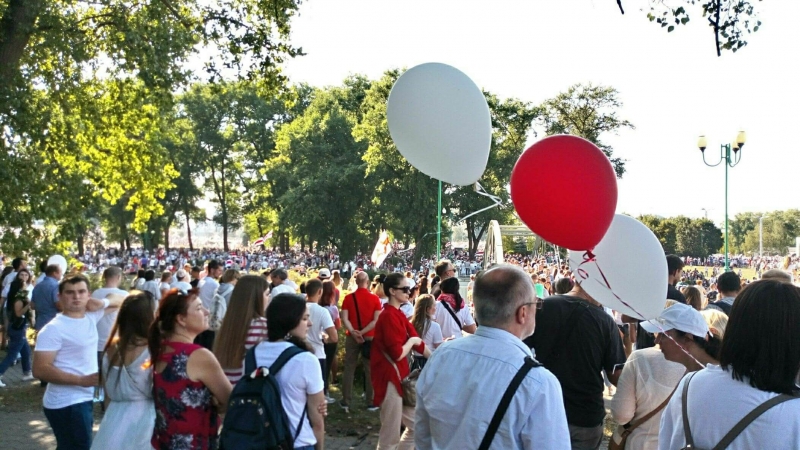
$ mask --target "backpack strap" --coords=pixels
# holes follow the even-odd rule
[[[526,357],[523,364],[517,372],[507,388],[495,412],[478,449],[479,450],[488,450],[496,434],[513,397],[525,377],[532,368],[542,366],[531,357]]]
[[[282,352],[273,364],[269,367],[269,371],[273,376],[277,374],[288,361],[295,356],[306,351],[295,345],[291,345]]]
[[[627,437],[638,427],[647,421],[667,406],[668,403],[671,399],[677,389],[677,385],[669,395],[668,395],[664,401],[649,413],[639,419],[635,422],[631,422],[627,424],[623,425],[624,430],[621,434],[623,438]]]
[[[734,426],[712,450],[719,450],[727,448],[738,435],[752,422],[769,409],[781,403],[799,398],[795,396],[785,394],[781,394],[766,401],[761,404],[749,413]]]
[[[459,328],[459,329],[463,329],[463,327],[455,312],[445,300],[440,300],[440,301],[451,316],[457,324]]]
[[[688,393],[689,383],[693,377],[697,372],[693,372],[687,376],[682,393],[682,416],[685,440],[686,442],[686,447],[694,448],[694,443],[690,427],[688,416],[688,408],[687,397]]]

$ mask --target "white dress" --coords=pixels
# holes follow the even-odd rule
[[[108,358],[104,354],[102,371],[105,375],[105,393],[112,399],[100,425],[99,430],[92,443],[92,449],[152,449],[151,442],[156,416],[152,393],[152,372],[148,362],[150,358],[149,352],[146,348],[132,363],[125,367],[109,366]]]

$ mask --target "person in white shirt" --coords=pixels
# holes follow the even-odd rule
[[[444,337],[457,339],[463,337],[462,331],[471,334],[475,333],[477,326],[466,303],[460,295],[459,290],[459,282],[457,278],[450,277],[439,284],[441,293],[437,299],[436,311],[434,319],[440,326]]]
[[[269,367],[279,359],[283,352],[295,346],[304,350],[287,361],[275,376],[280,387],[281,399],[291,430],[300,430],[294,442],[295,448],[324,448],[324,416],[328,412],[323,390],[324,386],[318,361],[306,339],[309,330],[314,324],[310,322],[308,308],[302,296],[295,294],[282,294],[273,298],[266,310],[268,341],[259,343],[254,350],[257,367]]]
[[[153,306],[154,312],[158,307],[158,303],[161,298],[161,291],[159,285],[159,281],[155,279],[155,271],[149,268],[145,273],[144,277],[145,281],[141,289],[143,291],[149,292],[153,296],[154,302]]]
[[[92,292],[91,297],[97,299],[105,299],[110,295],[115,294],[127,298],[128,292],[118,288],[122,280],[122,272],[120,268],[116,267],[108,267],[103,273],[104,287],[103,287]],[[118,310],[117,308],[108,308],[97,322],[98,342],[97,348],[98,356],[98,363],[102,363],[102,353],[110,336],[110,333],[116,321]]]
[[[185,269],[180,269],[176,272],[175,277],[175,281],[172,285],[172,288],[178,289],[180,291],[187,292],[192,289],[192,287],[188,280],[191,278]]]
[[[219,287],[219,282],[216,280],[222,275],[223,269],[222,265],[216,260],[211,260],[207,266],[207,275],[200,284],[198,296],[204,307],[210,311],[214,310],[214,299]],[[212,351],[215,334],[215,331],[209,329],[202,332],[195,338],[194,342]]]
[[[692,448],[715,448],[732,429],[747,415],[770,400],[780,401],[758,416],[724,447],[730,450],[760,449],[785,450],[800,448],[800,389],[797,384],[800,361],[800,288],[788,283],[772,280],[762,280],[752,283],[737,296],[726,327],[719,358],[719,365],[707,364],[704,369],[686,376],[681,382],[662,415],[658,449],[667,450],[683,448],[688,445],[687,434],[691,437]],[[685,420],[689,425],[689,433],[684,428]]]
[[[426,347],[432,352],[441,345],[444,341],[440,325],[432,319],[436,310],[436,302],[430,294],[424,294],[417,297],[414,307],[414,313],[410,320],[418,334],[422,339]],[[415,351],[413,352],[414,362],[412,369],[417,368],[422,369],[427,362],[427,358]]]
[[[313,348],[313,352],[319,361],[323,375],[323,382],[327,381],[327,373],[326,366],[327,362],[324,347],[325,343],[338,343],[338,333],[334,325],[330,312],[325,308],[317,304],[323,295],[323,282],[319,279],[311,279],[306,284],[307,306],[310,320],[312,324],[307,335],[307,340]],[[335,402],[334,398],[327,397],[325,402],[330,403]]]
[[[95,387],[98,383],[97,343],[98,337],[96,325],[108,307],[118,307],[124,298],[117,296],[102,300],[91,299],[89,295],[89,281],[81,275],[75,275],[62,281],[59,287],[59,302],[63,310],[39,332],[34,355],[33,376],[48,383],[43,399],[44,413],[53,429],[59,448],[89,449],[92,438],[92,402]]]
[[[517,266],[498,265],[477,275],[473,294],[476,314],[481,326],[474,335],[445,343],[433,352],[417,382],[417,400],[415,422],[415,444],[417,448],[458,449],[477,449],[486,438],[491,449],[531,449],[566,450],[571,448],[570,439],[560,386],[555,376],[534,360],[531,350],[521,341],[535,330],[538,299],[528,275]],[[511,396],[506,411],[496,409],[507,392]],[[500,419],[493,435],[489,425],[496,413]],[[510,384],[515,377],[520,383],[516,388]]]

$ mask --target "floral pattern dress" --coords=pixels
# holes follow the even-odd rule
[[[218,439],[219,419],[216,409],[212,404],[210,390],[201,382],[191,380],[187,374],[187,362],[191,354],[202,346],[194,344],[166,341],[161,345],[173,348],[173,352],[162,354],[159,359],[167,364],[162,373],[154,372],[153,378],[154,398],[156,412],[156,422],[151,443],[156,450],[214,450],[218,448]]]

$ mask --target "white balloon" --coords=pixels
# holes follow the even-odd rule
[[[570,267],[576,280],[591,297],[605,306],[631,317],[642,319],[654,319],[664,310],[667,294],[668,272],[665,254],[656,236],[643,224],[637,220],[628,216],[616,214],[606,234],[593,251],[596,260],[587,262],[588,256],[585,252],[569,251]]]
[[[486,168],[491,144],[492,129],[489,108],[483,93],[467,75],[452,66],[439,63],[426,63],[407,70],[395,83],[390,93],[387,105],[387,117],[390,134],[397,148],[410,164],[422,172],[441,181],[460,186],[471,185],[481,177]]]
[[[59,255],[53,255],[47,260],[47,265],[58,265],[61,269],[62,275],[66,275],[68,266],[66,260],[63,256]]]

